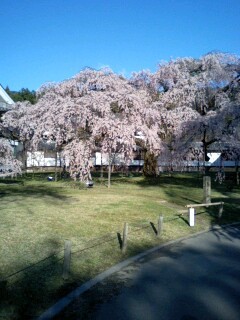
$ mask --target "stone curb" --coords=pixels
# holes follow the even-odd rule
[[[234,223],[220,226],[216,226],[212,227],[207,230],[201,231],[188,236],[183,237],[175,240],[170,241],[164,244],[159,245],[127,259],[110,268],[92,279],[86,282],[61,299],[51,307],[44,312],[37,320],[49,320],[58,315],[61,311],[82,294],[91,288],[98,283],[102,281],[111,275],[119,271],[125,267],[138,260],[154,252],[171,245],[178,242],[195,237],[201,234],[216,230],[233,226],[240,225],[240,222],[236,222]]]

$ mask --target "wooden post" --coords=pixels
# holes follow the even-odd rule
[[[158,224],[157,235],[159,238],[163,229],[163,217],[164,216],[160,215],[158,220]]]
[[[222,203],[219,207],[218,216],[219,220],[222,216],[223,210],[223,205]]]
[[[203,179],[203,202],[206,203],[211,203],[211,177],[209,176],[204,176]]]
[[[64,280],[67,280],[69,276],[70,267],[71,253],[71,241],[67,240],[65,241],[64,252],[64,259],[63,268],[63,272],[62,276]]]
[[[127,248],[127,241],[128,229],[128,225],[125,221],[124,226],[123,232],[122,247],[122,253],[125,253]]]

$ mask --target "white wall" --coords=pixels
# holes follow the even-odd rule
[[[36,167],[53,166],[54,168],[55,164],[55,153],[53,152],[54,153],[48,152],[46,155],[43,151],[39,151],[37,152],[27,152],[27,167],[32,167],[34,166]],[[60,162],[59,155],[58,156],[57,165],[60,166]]]

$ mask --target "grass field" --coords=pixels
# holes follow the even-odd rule
[[[96,178],[94,188],[78,188],[78,184],[74,184],[68,181],[48,182],[45,174],[37,174],[32,181],[31,175],[22,178],[23,185],[14,180],[0,180],[0,214],[1,218],[0,231],[0,247],[1,253],[0,276],[0,293],[1,297],[0,314],[0,319],[29,319],[34,318],[72,289],[109,267],[129,256],[133,255],[155,245],[199,231],[204,230],[217,223],[227,223],[240,220],[240,203],[239,188],[234,188],[230,191],[225,184],[221,185],[212,182],[212,201],[224,201],[224,213],[221,222],[216,218],[217,212],[217,207],[198,208],[196,218],[196,227],[190,228],[188,224],[188,216],[185,205],[192,203],[201,203],[203,195],[202,186],[202,178],[196,174],[175,174],[171,177],[163,175],[157,179],[146,179],[141,176],[122,177],[118,175],[114,175],[111,189],[106,188],[106,181]],[[71,275],[67,281],[62,279],[62,272],[64,243],[66,239],[71,240],[72,244]],[[124,221],[129,223],[129,236],[127,252],[123,255],[120,249],[118,233],[122,234]],[[164,229],[161,237],[157,238],[153,228],[157,226],[157,221],[160,214],[164,215]]]

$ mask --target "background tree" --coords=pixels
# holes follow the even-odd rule
[[[75,179],[85,180],[90,179],[91,159],[96,151],[109,156],[109,175],[111,171],[111,163],[115,154],[121,154],[125,163],[129,163],[133,159],[135,147],[140,146],[145,152],[144,175],[157,174],[157,158],[160,154],[161,160],[173,164],[193,156],[194,144],[201,142],[204,162],[208,160],[207,155],[210,146],[217,142],[224,149],[227,141],[228,145],[232,144],[236,151],[238,147],[236,143],[239,139],[239,73],[240,67],[239,58],[233,55],[218,53],[212,53],[198,59],[188,58],[179,59],[160,64],[158,70],[153,74],[148,71],[136,72],[129,81],[115,74],[110,69],[95,70],[87,68],[71,79],[54,84],[43,85],[39,90],[37,103],[33,106],[27,103],[18,103],[11,111],[7,112],[3,119],[2,127],[6,137],[18,139],[30,148],[38,150],[43,142],[53,145],[56,152],[62,152],[69,161],[69,168],[71,176]],[[137,133],[141,132],[141,139]]]
[[[229,94],[223,89],[234,80],[239,69],[239,58],[233,55],[221,53],[212,53],[197,59],[189,58],[179,59],[161,64],[153,77],[153,81],[155,88],[159,93],[159,99],[158,103],[160,112],[165,108],[169,114],[173,110],[183,110],[187,108],[191,109],[197,112],[199,116],[193,121],[188,118],[189,125],[182,126],[182,141],[186,150],[188,149],[186,142],[189,141],[189,147],[193,141],[201,141],[203,146],[204,160],[208,160],[207,154],[209,146],[215,142],[220,141],[223,130],[215,122],[216,116],[229,106],[231,101]],[[184,117],[181,122],[186,124]]]
[[[37,101],[37,96],[35,91],[34,90],[30,91],[30,90],[26,88],[22,88],[22,89],[18,91],[14,91],[10,90],[8,86],[5,89],[5,90],[9,96],[13,99],[14,102],[19,102],[28,101],[32,104],[35,104]]]

